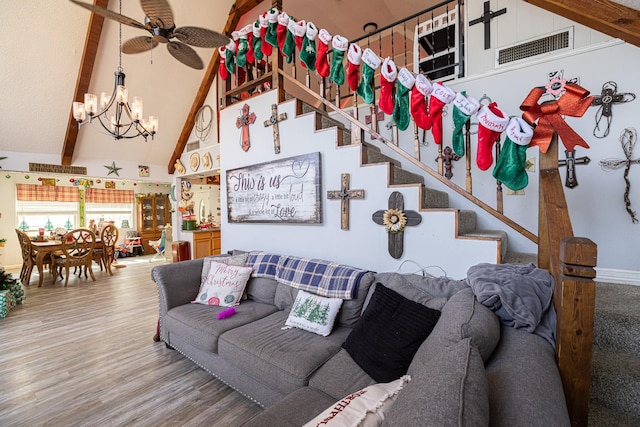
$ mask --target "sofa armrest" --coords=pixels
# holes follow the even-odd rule
[[[200,287],[203,259],[198,259],[194,260],[186,261],[176,263],[160,265],[153,268],[151,272],[152,280],[156,283],[158,290],[160,313],[161,318],[170,309],[177,306],[189,303],[195,299],[198,293]]]

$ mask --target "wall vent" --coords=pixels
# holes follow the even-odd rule
[[[200,141],[191,141],[193,142],[188,142],[186,146],[186,151],[191,151],[198,150],[200,147]]]
[[[505,47],[496,50],[495,61],[496,68],[508,64],[518,61],[554,52],[573,48],[573,28],[569,28],[544,37]]]

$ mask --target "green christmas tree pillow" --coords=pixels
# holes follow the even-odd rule
[[[329,298],[316,295],[300,290],[292,307],[285,325],[298,328],[324,336],[328,336],[331,332],[334,324],[335,319],[340,309],[343,300],[339,298]]]

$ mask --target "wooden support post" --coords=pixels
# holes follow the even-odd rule
[[[323,76],[321,79],[320,77],[319,88],[319,94],[322,99],[326,99],[326,80]],[[322,110],[326,112],[326,106],[323,102],[322,106]]]
[[[567,402],[567,406],[572,426],[587,426],[588,422],[590,389],[590,378],[592,355],[596,286],[592,279],[596,276],[595,268],[597,261],[597,245],[587,238],[571,237],[562,240],[560,247],[560,269],[556,282],[554,299],[557,315],[557,326],[556,349],[560,373]]]
[[[497,205],[496,210],[501,213],[503,213],[503,190],[501,181],[497,180],[496,182],[497,186],[496,190],[497,192],[496,196],[497,198]],[[498,159],[501,151],[500,140],[496,141],[495,150],[495,161],[497,162]]]
[[[340,85],[339,87],[336,83],[335,85],[336,91],[335,97],[335,101],[334,103],[336,107],[341,108],[340,103]]]
[[[361,144],[362,142],[363,133],[360,127],[353,123],[351,125],[351,144]],[[357,120],[359,120],[358,101],[357,94],[354,90],[353,97],[353,117]]]
[[[310,88],[311,86],[311,82],[310,84],[311,78],[311,77],[308,69],[307,68],[305,79],[305,83],[307,88]]]
[[[538,246],[538,267],[543,269],[550,270],[551,268],[550,262],[551,252],[549,236],[549,232],[547,225],[546,210],[553,207],[545,207],[543,187],[542,176],[547,170],[555,170],[557,173],[558,165],[558,135],[554,133],[546,153],[540,153],[540,172],[541,178],[539,181],[539,202],[538,225],[538,233],[539,237]]]
[[[418,126],[417,126],[414,121],[414,157],[418,160],[420,160],[420,145],[419,136],[418,131],[419,133]]]
[[[443,175],[444,175],[443,151],[442,145],[443,144],[438,144],[438,149],[437,164],[438,174]]]
[[[471,140],[470,123],[469,119],[465,124],[465,139],[466,161],[466,189],[467,193],[472,194],[472,186],[471,163]]]

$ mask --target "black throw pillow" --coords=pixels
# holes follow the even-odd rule
[[[343,346],[357,364],[373,379],[378,382],[389,382],[399,378],[406,373],[415,354],[422,343],[432,331],[440,316],[441,312],[405,298],[394,291],[385,287],[381,283],[377,283],[375,290],[366,309],[343,344]]]

